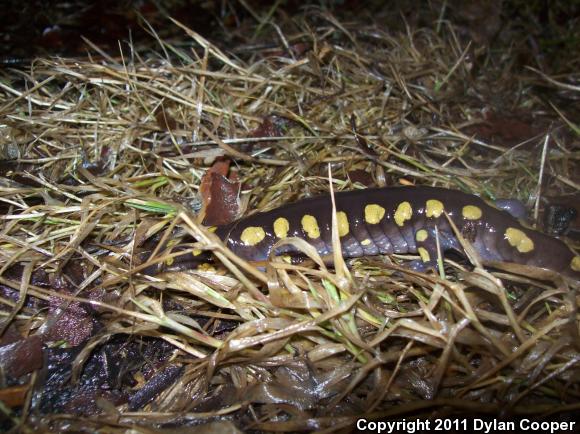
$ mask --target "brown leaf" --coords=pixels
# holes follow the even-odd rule
[[[370,186],[374,186],[374,181],[370,173],[364,170],[360,169],[356,169],[348,172],[348,176],[352,183],[356,183],[357,182],[368,187]]]
[[[77,346],[83,342],[91,336],[94,328],[93,319],[91,315],[83,306],[80,302],[72,302],[68,303],[59,297],[53,297],[51,301],[50,314],[49,327],[45,335],[45,340],[55,340],[53,341],[63,340],[72,346]]]
[[[264,117],[261,124],[249,133],[249,138],[258,138],[279,137],[283,135],[285,130],[291,122],[287,119],[277,115],[270,115],[265,117]],[[268,141],[254,142],[250,141],[250,142],[241,144],[239,149],[243,152],[249,152],[256,148],[260,149],[269,145]]]
[[[0,401],[6,406],[12,408],[18,407],[23,405],[25,401],[26,395],[30,385],[22,385],[0,389]]]
[[[487,142],[500,146],[504,146],[508,148],[518,145],[530,139],[543,133],[543,130],[534,119],[527,118],[523,115],[506,115],[489,111],[485,116],[486,121],[463,128],[463,132],[468,135]],[[519,148],[529,148],[536,145],[538,141],[532,141]]]
[[[200,213],[200,217],[204,225],[216,226],[228,224],[236,219],[239,213],[240,205],[238,194],[240,185],[237,180],[237,176],[232,174],[228,180],[227,175],[229,170],[230,160],[226,159],[218,159],[210,169],[206,173],[202,179],[200,189],[202,200],[202,209]]]
[[[0,347],[0,364],[5,375],[15,377],[19,377],[42,367],[43,360],[42,353],[42,340],[36,335],[18,341],[11,344]]]
[[[260,125],[249,134],[250,137],[278,137],[282,135],[284,129],[288,122],[286,119],[276,115],[270,115],[265,117]]]
[[[166,106],[162,104],[155,111],[155,118],[158,126],[161,130],[166,131],[171,131],[177,129],[177,122],[173,116],[169,112]]]

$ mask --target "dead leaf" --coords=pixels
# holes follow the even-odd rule
[[[36,335],[18,341],[11,344],[0,347],[0,365],[5,376],[19,377],[42,367],[43,360],[42,351],[42,340]]]
[[[229,178],[227,177],[231,160],[220,158],[214,164],[206,173],[202,179],[200,189],[202,200],[202,208],[200,212],[200,218],[204,225],[213,226],[218,226],[227,224],[235,220],[238,216],[240,208],[239,193],[240,184],[237,179],[237,175],[232,173]]]

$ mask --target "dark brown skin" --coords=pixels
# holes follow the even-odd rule
[[[431,187],[391,187],[335,193],[335,199],[343,257],[349,258],[370,255],[398,253],[419,253],[426,268],[432,266],[437,258],[436,236],[443,252],[449,250],[463,251],[446,216],[450,218],[465,239],[470,242],[485,262],[510,262],[543,268],[554,271],[575,280],[580,280],[580,259],[563,241],[525,227],[507,212],[490,205],[478,197],[453,190]],[[330,194],[289,204],[267,212],[253,214],[225,227],[218,228],[217,233],[233,252],[250,261],[264,261],[268,259],[274,244],[284,237],[297,237],[308,240],[322,256],[332,253],[331,231],[332,211]],[[274,254],[293,253],[291,246],[285,246]]]

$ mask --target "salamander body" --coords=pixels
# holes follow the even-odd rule
[[[487,203],[479,197],[448,189],[431,187],[389,187],[335,193],[338,228],[343,256],[349,258],[371,255],[399,253],[418,253],[425,265],[433,265],[437,259],[436,236],[443,252],[450,250],[463,251],[446,215],[452,220],[464,238],[470,242],[484,261],[512,262],[544,268],[555,271],[576,280],[580,280],[580,258],[562,241],[525,227],[507,212]],[[297,237],[307,240],[322,256],[332,254],[331,228],[332,208],[330,194],[292,203],[267,212],[257,213],[241,219],[230,225],[216,229],[217,233],[233,252],[250,261],[266,261],[276,242],[287,237]],[[274,254],[293,253],[292,245],[283,245]]]

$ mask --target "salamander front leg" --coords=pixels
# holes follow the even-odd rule
[[[435,227],[426,227],[420,229],[415,232],[415,239],[418,253],[421,259],[412,262],[410,266],[413,270],[424,272],[438,269],[438,254],[437,244],[439,244],[441,254],[446,251],[454,249],[458,250],[460,247],[456,239],[445,232],[441,231],[436,231]]]
[[[409,268],[416,271],[425,272],[436,269],[437,261],[437,251],[435,239],[428,229],[420,229],[415,232],[415,236],[417,251],[420,257],[420,260],[415,260],[410,263]]]

